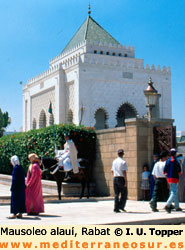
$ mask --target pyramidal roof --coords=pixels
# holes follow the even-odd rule
[[[105,43],[110,44],[108,43],[120,45],[118,44],[121,44],[116,40],[106,31],[89,15],[87,18],[66,46],[62,52],[63,53],[65,53],[71,50],[75,47],[80,43],[86,40],[90,43],[96,42],[100,43]]]

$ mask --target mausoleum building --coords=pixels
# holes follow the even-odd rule
[[[27,131],[31,129],[47,127],[54,122],[55,124],[66,123],[82,124],[86,126],[93,126],[98,129],[111,128],[123,126],[126,118],[138,117],[142,117],[146,115],[147,111],[145,104],[145,99],[143,91],[146,89],[148,80],[151,77],[155,87],[161,95],[157,106],[153,111],[158,118],[171,118],[171,72],[169,68],[151,65],[144,64],[144,59],[135,58],[135,51],[134,47],[127,46],[122,45],[107,32],[89,15],[87,18],[60,54],[50,61],[48,70],[29,80],[23,89],[23,131]],[[52,115],[47,111],[51,102],[52,106]]]

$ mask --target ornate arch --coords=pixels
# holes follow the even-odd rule
[[[106,110],[103,108],[101,107],[97,109],[94,116],[95,118],[96,123],[95,124],[95,128],[98,129],[103,129],[108,128],[107,124],[108,114]]]
[[[46,126],[46,114],[44,110],[43,109],[40,113],[39,120],[39,128],[45,128]]]
[[[125,126],[125,119],[132,118],[136,117],[138,113],[137,112],[134,106],[131,104],[127,102],[123,104],[118,108],[116,115],[117,123],[116,127],[118,127]]]
[[[32,128],[35,129],[36,129],[37,125],[36,119],[34,117],[32,124]]]

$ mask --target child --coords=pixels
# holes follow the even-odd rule
[[[145,164],[143,167],[142,178],[141,188],[142,192],[142,198],[144,201],[148,201],[149,200],[150,186],[149,182],[150,178],[150,174],[148,165]]]

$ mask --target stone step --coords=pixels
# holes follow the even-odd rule
[[[0,205],[9,205],[11,201],[11,197],[9,196],[0,196]],[[56,195],[43,195],[44,202],[46,202],[52,200],[57,200],[58,198],[58,196]]]
[[[84,197],[81,199],[79,197],[71,196],[61,196],[61,200],[58,200],[58,196],[56,195],[51,195],[45,194],[43,195],[44,203],[61,203],[78,202],[90,202],[105,201],[114,200],[114,197],[95,197],[93,196],[88,198]],[[11,201],[11,197],[9,196],[0,196],[0,205],[10,205]]]
[[[61,195],[65,197],[66,196],[74,196],[79,197],[81,192],[81,183],[71,183],[63,182],[62,184],[62,188]],[[55,196],[57,197],[58,196],[57,185],[55,181],[42,180],[42,184],[43,194]],[[4,190],[4,193],[1,192],[0,191],[0,196],[7,196],[10,195],[10,189],[12,177],[10,175],[6,175],[0,174],[0,184],[6,185],[8,189]],[[90,183],[90,194],[91,196],[95,196],[96,194],[95,183]],[[85,187],[85,195],[87,194],[87,190]],[[2,193],[2,195],[1,194]]]

